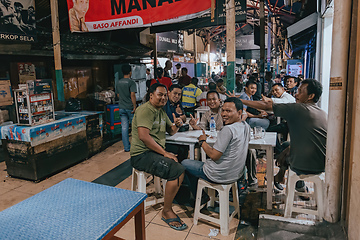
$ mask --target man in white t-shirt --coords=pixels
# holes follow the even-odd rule
[[[296,100],[291,94],[287,93],[281,83],[274,83],[272,87],[272,92],[273,96],[271,99],[273,103],[295,103],[296,101]]]

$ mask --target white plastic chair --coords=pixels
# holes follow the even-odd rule
[[[133,168],[132,177],[132,181],[131,190],[139,192],[146,193],[146,189],[147,177],[151,175],[145,172],[137,170]],[[155,192],[161,194],[162,192],[163,196],[165,192],[166,180],[162,179],[158,177],[154,176],[154,178]],[[163,203],[165,198],[161,197],[163,198],[155,198],[154,200],[150,200],[145,202],[145,207],[151,206],[159,203]],[[163,186],[163,190],[162,191],[161,185],[161,181]]]
[[[238,193],[237,182],[230,184],[218,184],[210,183],[202,179],[198,179],[198,184],[194,214],[194,225],[197,225],[199,217],[200,218],[207,220],[220,225],[220,231],[222,235],[227,236],[229,233],[229,226],[230,222],[236,214],[237,214],[240,219],[240,213]],[[202,191],[204,188],[208,188],[209,192],[210,199],[209,206],[214,206],[215,200],[219,200],[220,211],[219,212],[220,218],[211,217],[200,212],[201,204]],[[234,211],[229,217],[229,204],[235,207]],[[229,202],[229,192],[232,187],[233,202]],[[215,190],[218,191],[218,198],[215,198]]]
[[[322,222],[324,214],[324,189],[325,173],[318,174],[304,175],[298,175],[293,171],[289,167],[288,171],[287,192],[285,211],[284,216],[287,218],[291,218],[292,212],[304,213],[305,214],[310,214],[318,216],[319,220]],[[310,196],[316,199],[317,210],[307,209],[293,206],[294,198],[295,194],[302,196]],[[308,181],[314,183],[314,194],[306,193],[295,192],[295,185],[298,180]]]

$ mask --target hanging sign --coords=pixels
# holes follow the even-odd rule
[[[213,22],[211,18],[211,13],[209,12],[198,17],[193,19],[175,23],[162,26],[151,27],[151,33],[163,32],[175,30],[194,29],[222,25],[226,25],[226,0],[216,0],[216,5],[214,13],[214,17]],[[246,0],[234,0],[235,6],[235,23],[246,23]]]
[[[8,0],[2,0],[0,3],[0,40],[3,40],[13,42],[36,42],[36,32],[35,9],[35,0],[18,0],[14,1]]]
[[[69,18],[70,28],[72,32],[82,32],[105,31],[119,29],[145,27],[166,24],[183,21],[197,17],[209,11],[211,3],[211,0],[130,0],[67,0],[69,12]]]

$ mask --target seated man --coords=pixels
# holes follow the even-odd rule
[[[285,89],[282,85],[281,83],[275,83],[272,88],[272,92],[273,96],[271,99],[264,97],[263,98],[264,101],[271,101],[274,103],[295,103],[296,101],[294,97],[285,91]],[[281,133],[284,137],[286,139],[288,132],[288,128],[286,122],[282,122],[278,124],[275,124],[277,123],[271,125],[267,130],[269,132],[274,132]],[[282,151],[278,141],[277,143],[277,147],[275,148],[275,152],[278,153]]]
[[[170,86],[168,93],[168,100],[165,106],[164,105],[164,109],[171,122],[174,122],[174,118],[173,116],[174,114],[176,118],[181,118],[182,122],[186,122],[186,117],[180,100],[181,98],[182,90],[181,86],[177,84],[174,84]],[[186,146],[175,144],[170,144],[166,143],[166,145],[165,149],[170,152],[177,154],[177,158],[181,164],[181,161],[188,157],[188,153],[189,149],[188,146]]]
[[[197,126],[197,123],[199,119],[195,119],[192,114],[189,123],[192,127],[195,130],[199,130],[203,129],[204,130],[209,130],[209,123],[211,119],[213,116],[216,123],[216,130],[220,131],[223,126],[223,121],[221,115],[221,106],[220,108],[221,102],[219,97],[219,93],[216,91],[212,90],[208,92],[207,93],[207,104],[210,108],[210,110],[206,112],[202,115],[200,123]]]
[[[292,76],[285,76],[286,87],[286,91],[290,94],[295,97],[296,94],[298,90],[299,80],[299,79]]]
[[[202,92],[200,96],[197,97],[197,102],[202,102],[200,101],[205,100],[206,102],[207,97],[207,93],[209,92]],[[210,82],[208,85],[209,91],[216,91],[216,83],[214,82]],[[222,103],[223,102],[227,99],[226,95],[222,94],[219,93],[219,97]]]
[[[191,77],[186,73],[188,73],[188,69],[186,67],[182,67],[184,68],[181,68],[181,76],[179,77],[178,84],[183,87],[188,85],[191,84]]]
[[[252,128],[258,126],[259,126],[265,129],[265,130],[269,127],[270,121],[266,118],[268,114],[264,111],[260,112],[253,108],[249,108],[245,103],[244,106],[244,110],[246,110],[248,117],[247,121]],[[240,95],[240,99],[251,101],[253,101],[253,95],[256,93],[257,89],[257,85],[256,83],[252,81],[247,81],[245,87],[245,92],[244,92]]]
[[[276,116],[284,118],[287,122],[290,132],[290,144],[289,157],[286,162],[280,163],[280,170],[278,174],[275,178],[275,182],[283,182],[283,178],[288,165],[297,175],[306,174],[317,174],[325,171],[325,157],[326,149],[327,127],[327,117],[325,112],[316,105],[322,93],[322,87],[321,83],[313,79],[306,79],[301,84],[295,97],[297,103],[285,104],[280,104],[269,101],[256,101],[242,100],[243,103],[254,108],[266,110],[273,110]],[[299,191],[305,191],[305,185],[303,181],[298,181],[296,188]]]
[[[296,101],[294,97],[285,91],[285,89],[282,85],[281,83],[274,83],[272,87],[272,93],[273,97],[271,99],[272,102],[275,103],[295,103]],[[267,99],[268,98],[263,99],[266,101]]]
[[[182,90],[182,104],[184,108],[185,112],[189,113],[193,113],[196,106],[196,98],[202,93],[201,89],[197,87],[198,81],[198,79],[194,77],[194,78],[191,79],[191,83],[190,84],[185,86]]]
[[[218,133],[216,142],[213,147],[212,147],[206,143],[207,136],[203,130],[203,134],[199,138],[199,144],[210,158],[203,162],[186,159],[181,163],[186,169],[186,181],[194,197],[196,197],[197,183],[198,177],[210,182],[228,184],[239,180],[244,175],[249,142],[250,140],[250,127],[246,122],[242,121],[241,122],[243,105],[239,99],[235,98],[228,98],[223,105],[221,114],[225,125],[219,133]]]
[[[219,131],[224,127],[223,122],[222,113],[221,102],[219,98],[219,93],[216,91],[209,91],[207,94],[207,104],[210,108],[210,110],[204,113],[199,124],[197,124],[199,118],[195,119],[191,114],[191,119],[189,123],[194,130],[209,130],[209,124],[212,116],[216,123],[216,130]],[[249,149],[246,161],[247,172],[248,178],[248,186],[256,186],[258,181],[256,175],[256,151],[253,149]],[[240,120],[245,121],[247,116],[245,111],[243,113]]]
[[[217,80],[216,85],[216,91],[220,93],[221,94],[225,94],[226,92],[226,86],[225,88],[224,83],[223,78],[222,80],[221,78]]]
[[[178,161],[176,156],[172,153],[165,151],[165,131],[171,135],[175,134],[182,124],[182,120],[173,116],[174,120],[174,124],[171,122],[163,108],[167,101],[167,90],[165,85],[156,83],[149,88],[149,101],[142,105],[136,109],[132,124],[132,141],[130,153],[131,157],[131,164],[136,170],[143,171],[167,180],[166,186],[166,190],[164,198],[164,207],[162,211],[162,220],[166,222],[171,228],[178,230],[184,230],[187,226],[174,212],[172,208],[172,203],[175,196],[184,177],[184,167]]]

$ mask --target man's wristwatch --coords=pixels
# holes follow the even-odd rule
[[[200,140],[199,142],[199,146],[202,147],[202,144],[207,141],[205,140]]]

